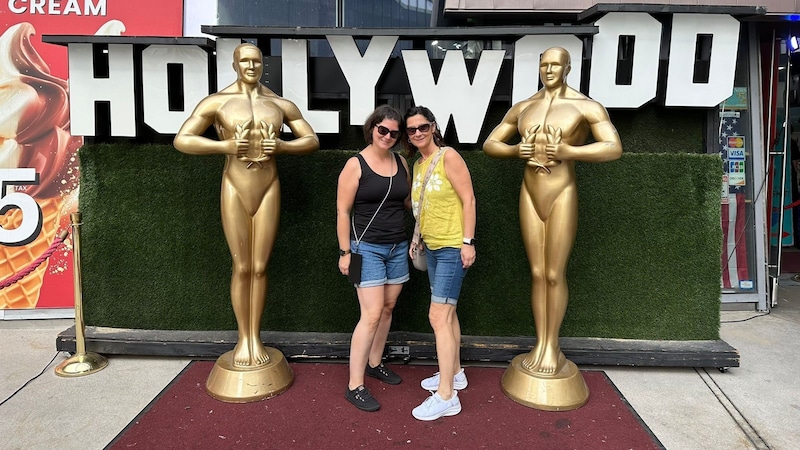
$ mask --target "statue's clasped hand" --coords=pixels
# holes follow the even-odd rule
[[[545,147],[545,151],[548,159],[548,163],[553,162],[549,165],[556,165],[560,163],[560,152],[562,141],[562,131],[560,128],[556,128],[552,126],[548,126],[547,143]]]
[[[260,151],[258,157],[251,157],[247,155],[249,144],[250,125],[253,121],[249,121],[242,124],[237,125],[234,135],[237,145],[237,157],[240,161],[248,163],[247,168],[249,168],[256,163],[259,167],[263,167],[261,163],[270,160],[277,146],[276,133],[272,124],[267,125],[264,121],[260,121],[260,127],[258,131],[261,135],[260,146]],[[245,143],[243,152],[239,143],[240,141]]]
[[[535,142],[537,134],[542,126],[538,124],[529,128],[522,138],[522,142],[519,144],[520,152],[520,158],[527,159],[527,165],[535,168],[535,171],[544,171],[547,173],[551,173],[550,167],[560,164],[560,160],[558,160],[560,145],[562,141],[562,133],[561,129],[549,125],[545,136],[547,140],[544,150],[548,160],[544,163],[537,158],[535,149],[537,145],[542,145]]]

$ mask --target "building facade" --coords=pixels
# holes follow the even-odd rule
[[[649,3],[534,0],[339,0],[331,3],[314,0],[204,0],[166,1],[173,23],[154,22],[160,31],[128,32],[111,19],[114,11],[104,0],[87,1],[85,11],[11,1],[6,32],[16,22],[51,14],[81,20],[94,16],[91,32],[135,36],[176,35],[217,38],[216,53],[228,51],[243,38],[260,43],[268,63],[263,82],[299,104],[320,135],[324,148],[354,148],[361,144],[358,126],[375,103],[390,103],[401,109],[416,102],[436,107],[436,98],[447,98],[437,115],[447,117],[446,140],[462,150],[476,150],[510,105],[537,91],[537,56],[550,45],[565,46],[572,55],[571,85],[604,104],[621,133],[626,152],[677,152],[718,154],[723,161],[725,176],[720,180],[722,305],[769,310],[784,260],[800,242],[796,235],[798,190],[792,155],[792,125],[800,122],[800,78],[795,33],[800,34],[800,9],[795,3],[772,0],[755,7],[730,1]],[[195,93],[187,91],[180,101],[187,105],[230,80],[229,66],[222,64],[205,79],[183,79],[181,87],[197,82]],[[349,74],[339,69],[343,61],[352,61],[385,50],[388,68],[370,80],[356,70]],[[93,138],[136,135],[123,130],[122,119],[113,119],[109,130],[97,131],[95,116],[87,123],[71,122],[73,134]],[[153,134],[170,135],[188,111],[155,112],[160,127]],[[27,245],[26,238],[0,228],[3,248]],[[133,111],[137,101],[131,101],[130,121],[148,121],[148,109]],[[368,89],[350,89],[354,78],[373,85],[374,95],[367,95]],[[177,25],[174,12],[182,7],[183,25]],[[351,37],[330,39],[338,28]],[[425,78],[431,66],[438,79]],[[264,27],[270,30],[266,35],[252,30]],[[75,34],[67,28],[51,34]],[[350,55],[349,38],[358,52]],[[96,93],[98,85],[89,86],[87,92]]]

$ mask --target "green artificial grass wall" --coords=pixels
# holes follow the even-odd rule
[[[678,340],[719,339],[720,245],[719,186],[722,173],[719,157],[706,155],[626,153],[620,160],[601,164],[578,164],[580,210],[578,234],[568,269],[570,301],[561,336]],[[188,156],[167,145],[87,145],[80,150],[81,167],[82,255],[84,312],[86,325],[141,329],[236,330],[229,294],[231,262],[220,224],[219,195],[223,156]],[[351,332],[360,315],[354,289],[338,271],[335,229],[335,195],[337,176],[352,151],[323,150],[307,156],[278,156],[282,198],[280,230],[268,269],[269,287],[262,329],[280,331]],[[535,336],[530,301],[530,274],[519,231],[517,202],[523,169],[522,160],[493,160],[479,151],[462,152],[473,176],[478,206],[477,263],[467,274],[458,309],[464,335]],[[412,280],[405,286],[395,311],[393,330],[431,332],[427,317],[429,298],[427,275],[412,269]]]

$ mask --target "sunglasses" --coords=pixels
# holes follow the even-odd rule
[[[409,136],[413,136],[418,131],[425,133],[429,131],[431,129],[432,123],[427,123],[421,125],[417,127],[408,127],[407,126],[406,131]]]
[[[398,130],[391,130],[379,124],[376,128],[379,134],[382,136],[389,134],[392,139],[396,139],[400,136],[400,131]]]

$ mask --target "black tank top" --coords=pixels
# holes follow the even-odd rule
[[[353,207],[353,219],[356,232],[363,242],[378,244],[395,244],[407,240],[405,229],[405,200],[410,193],[406,170],[398,155],[394,154],[397,169],[396,173],[392,178],[392,189],[368,229],[364,231],[389,189],[389,177],[381,176],[372,170],[362,156],[358,153],[357,157],[361,167],[361,175]],[[355,237],[351,226],[351,239]]]

